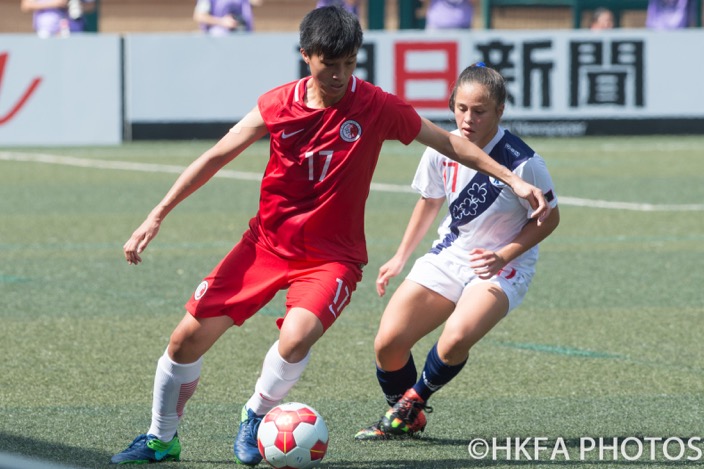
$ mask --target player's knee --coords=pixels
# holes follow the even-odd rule
[[[453,334],[449,335],[443,335],[438,344],[438,355],[443,362],[450,365],[455,365],[461,363],[467,359],[470,350],[475,343],[467,337],[465,337],[460,334]]]
[[[324,333],[324,329],[319,319],[314,315],[304,310],[300,310],[292,309],[287,316],[281,327],[278,347],[280,356],[286,361],[290,363],[297,363],[306,357],[313,346]]]
[[[169,356],[174,362],[183,364],[192,363],[196,361],[200,358],[200,354],[196,352],[193,346],[193,338],[177,329],[172,333],[168,347],[168,352]]]
[[[397,337],[378,334],[375,339],[374,347],[377,363],[382,369],[396,369],[402,366],[407,359],[410,349],[410,347]]]
[[[278,350],[282,359],[289,363],[298,363],[306,357],[310,351],[315,341],[307,336],[289,336],[284,338],[280,336]]]
[[[171,360],[177,363],[185,363],[185,356],[183,344],[183,341],[179,339],[176,339],[172,336],[168,346],[168,354]]]

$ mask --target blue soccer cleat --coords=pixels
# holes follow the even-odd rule
[[[128,448],[112,457],[111,464],[140,464],[165,461],[180,461],[181,446],[177,433],[170,442],[164,442],[160,440],[155,436],[150,434],[141,434],[135,438]]]
[[[238,433],[234,441],[234,452],[236,463],[243,465],[254,466],[260,463],[263,458],[259,451],[257,441],[257,435],[260,424],[262,420],[262,416],[257,416],[253,411],[243,406],[241,416],[241,421]]]

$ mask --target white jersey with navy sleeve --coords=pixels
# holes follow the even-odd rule
[[[431,148],[427,148],[423,155],[412,184],[413,188],[425,198],[446,198],[449,210],[438,229],[439,238],[434,242],[430,252],[450,254],[461,263],[468,263],[468,252],[476,247],[495,251],[513,241],[530,217],[532,209],[527,201],[516,196],[511,189],[500,181],[455,162]],[[552,180],[543,159],[518,137],[501,127],[496,135],[483,149],[486,153],[527,182],[541,189],[551,207],[556,207],[557,201]],[[529,275],[533,275],[538,255],[537,245],[512,261],[507,266]]]

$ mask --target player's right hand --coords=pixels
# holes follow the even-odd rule
[[[155,238],[160,228],[160,221],[154,219],[150,216],[136,229],[124,245],[123,250],[127,263],[131,265],[138,265],[142,260],[140,256],[151,240]]]
[[[405,264],[405,262],[396,257],[393,257],[383,265],[380,268],[376,283],[376,289],[379,296],[383,297],[390,279],[398,275],[402,270]]]
[[[542,191],[538,188],[530,184],[519,178],[513,185],[512,189],[516,195],[527,200],[530,204],[534,211],[531,215],[531,218],[536,219],[539,227],[546,220],[551,210],[551,208],[546,199]]]

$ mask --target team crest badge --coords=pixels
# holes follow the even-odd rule
[[[344,141],[349,142],[353,142],[357,140],[361,137],[362,129],[359,123],[353,120],[347,120],[341,125],[340,130],[340,136]]]
[[[194,294],[195,301],[196,300],[200,300],[205,294],[208,288],[208,282],[206,281],[202,281],[198,286]]]

